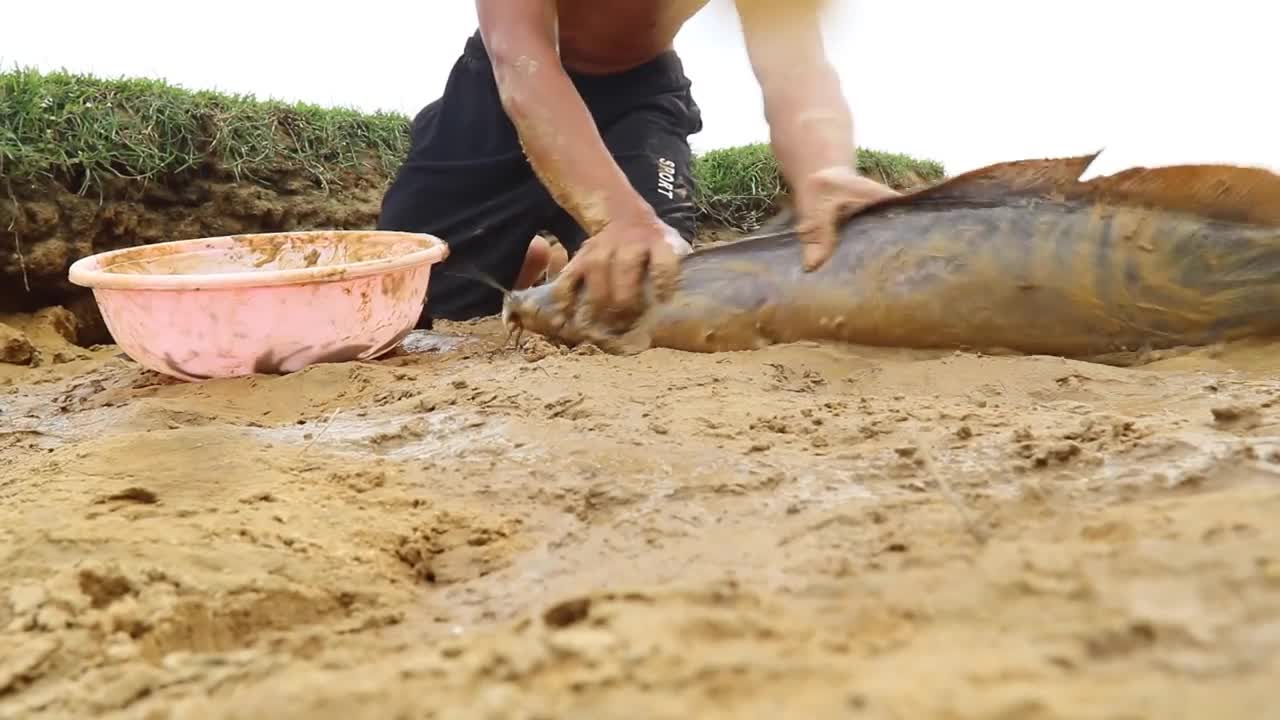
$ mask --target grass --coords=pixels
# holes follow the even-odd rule
[[[79,180],[81,193],[108,176],[141,179],[180,175],[214,164],[240,177],[256,178],[287,169],[300,169],[326,185],[344,170],[392,173],[407,150],[406,117],[389,113],[367,114],[347,109],[257,100],[251,96],[204,91],[192,92],[154,79],[105,79],[63,72],[43,73],[26,68],[0,73],[0,176],[16,178],[46,177]]]
[[[394,113],[370,113],[208,91],[190,91],[159,80],[97,77],[89,75],[18,68],[0,73],[0,177],[16,179],[45,177],[73,183],[80,194],[100,186],[105,178],[158,179],[218,168],[240,178],[261,179],[282,172],[303,172],[325,186],[340,183],[343,171],[390,178],[408,150],[408,117]],[[695,198],[704,220],[739,230],[752,230],[774,212],[786,189],[768,145],[758,144],[707,152],[696,158],[693,172],[699,187]],[[940,163],[864,149],[858,153],[860,170],[897,188],[942,178]]]

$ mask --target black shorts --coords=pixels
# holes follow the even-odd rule
[[[424,108],[412,122],[410,151],[383,199],[379,229],[431,233],[450,245],[450,257],[434,268],[420,328],[429,328],[431,318],[463,320],[499,313],[502,294],[479,282],[449,274],[479,269],[507,288],[514,284],[533,236],[545,232],[556,236],[571,256],[587,237],[584,231],[552,198],[535,175],[523,153],[514,128],[500,102],[491,65],[478,33],[472,36],[452,70],[442,96]],[[692,244],[696,228],[688,137],[702,130],[701,113],[693,99],[680,59],[672,50],[635,69],[607,76],[569,75],[593,117],[606,146],[631,183],[663,219]]]

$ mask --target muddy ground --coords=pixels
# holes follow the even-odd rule
[[[626,359],[528,341],[520,351],[501,349],[502,331],[490,321],[413,335],[395,356],[376,362],[316,366],[293,375],[182,384],[143,370],[112,347],[78,348],[65,312],[3,318],[27,336],[38,366],[0,366],[0,718],[837,718],[1261,718],[1274,711],[1274,679],[1280,676],[1280,405],[1280,355],[1273,344],[1210,348],[1128,369],[1061,360],[797,345],[711,356],[656,350]]]

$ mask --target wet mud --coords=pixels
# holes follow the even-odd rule
[[[184,383],[142,370],[111,346],[80,348],[58,310],[39,315],[0,317],[42,360],[0,369],[0,718],[815,718],[1263,718],[1280,665],[1280,354],[1274,344],[1244,342],[1154,356],[1127,369],[1043,356],[1022,357],[791,343],[745,352],[701,354],[659,349],[624,357],[527,338],[519,350],[504,350],[501,323],[443,324],[434,335],[416,332],[380,361],[317,365],[290,375]]]

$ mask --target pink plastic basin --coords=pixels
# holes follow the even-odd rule
[[[71,283],[91,288],[109,330],[125,353],[147,368],[185,380],[292,372],[315,363],[373,359],[393,349],[414,327],[423,308],[432,266],[449,255],[446,243],[430,235],[376,231],[321,231],[240,235],[169,242],[105,252],[77,260],[68,271]]]

